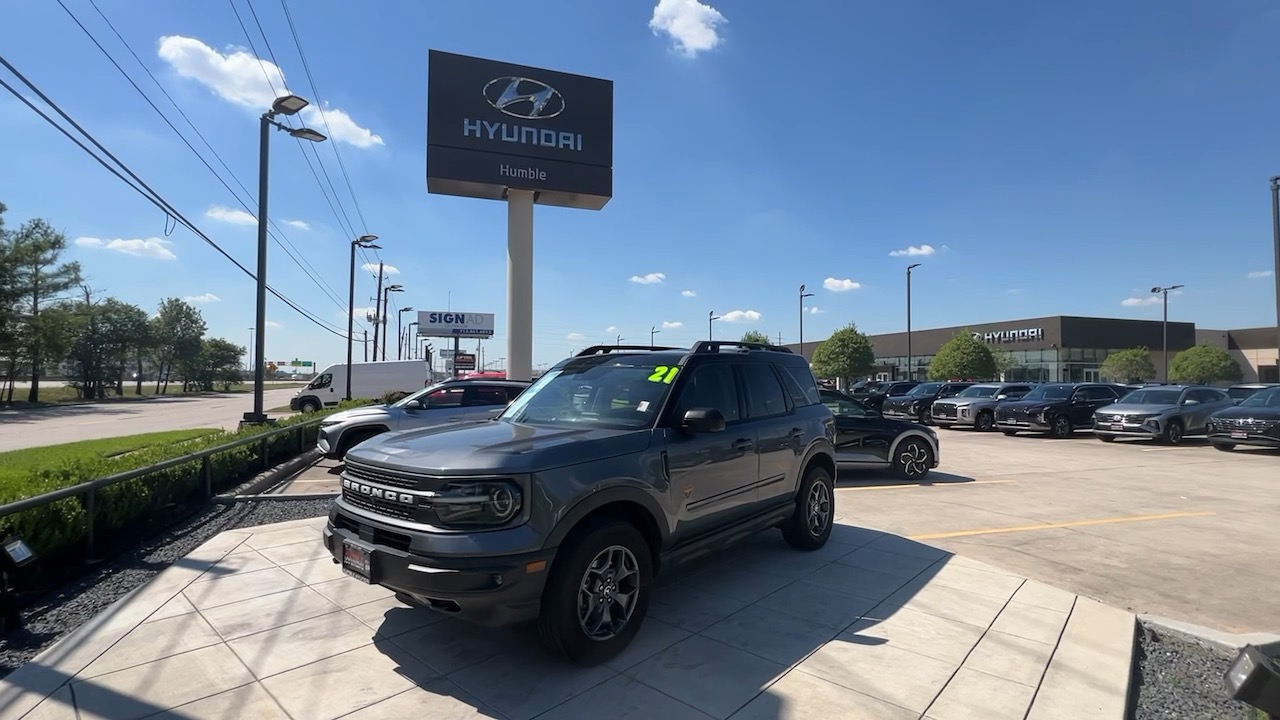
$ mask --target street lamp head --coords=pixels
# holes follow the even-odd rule
[[[1151,292],[1157,294],[1161,293],[1164,289],[1160,287],[1157,286],[1152,288]]]
[[[908,266],[907,271],[909,272],[913,269],[921,266],[921,263],[915,263]]]
[[[310,128],[302,127],[303,128],[289,129],[287,132],[293,137],[306,140],[313,142],[323,142],[327,140],[326,136]]]
[[[802,294],[805,293],[806,289],[806,285],[802,284],[799,288],[799,292]]]
[[[403,286],[398,284],[393,284],[388,286],[383,290],[386,292],[403,292]]]
[[[367,245],[373,243],[380,238],[376,235],[370,234],[366,234],[357,238],[355,242],[362,245]]]
[[[1185,286],[1183,285],[1174,285],[1169,288],[1170,290],[1174,290],[1183,288]]]
[[[409,312],[413,311],[413,307],[404,307],[399,310],[400,313]]]
[[[271,113],[292,116],[306,107],[310,104],[307,100],[299,96],[290,94],[277,98],[272,104]]]

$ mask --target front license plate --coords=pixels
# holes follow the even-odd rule
[[[344,573],[366,583],[372,583],[372,548],[368,546],[349,540],[343,540],[342,568]]]
[[[1110,427],[1115,431],[1123,431],[1124,427],[1123,423],[1112,423]]]
[[[1249,436],[1247,431],[1239,430],[1231,431],[1230,436],[1237,439],[1247,439]]]

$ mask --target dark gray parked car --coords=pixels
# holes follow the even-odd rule
[[[835,429],[832,412],[824,406],[806,360],[785,349],[753,344],[703,341],[688,349],[595,346],[551,368],[494,420],[386,434],[356,446],[347,454],[341,492],[322,535],[325,545],[345,572],[361,581],[394,589],[400,601],[495,626],[536,618],[547,644],[577,662],[591,664],[605,661],[627,647],[643,621],[658,570],[739,542],[750,533],[777,527],[793,547],[812,551],[825,545],[834,521]]]
[[[1187,435],[1204,435],[1209,418],[1214,413],[1234,406],[1235,402],[1222,390],[1204,386],[1160,385],[1147,387],[1130,392],[1114,404],[1108,405],[1096,411],[1093,417],[1093,433],[1102,441],[1111,442],[1120,437],[1155,439],[1176,446]]]

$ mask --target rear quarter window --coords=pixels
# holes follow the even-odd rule
[[[784,366],[780,368],[784,386],[792,399],[793,405],[797,407],[821,404],[821,399],[816,382],[809,368],[797,366]]]

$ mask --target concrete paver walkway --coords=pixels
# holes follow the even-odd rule
[[[227,532],[218,536],[0,682],[0,720],[179,718],[234,718],[318,720],[422,717],[434,720],[616,718],[773,720],[786,718],[981,719],[1124,718],[1136,628],[1133,615],[895,535],[839,524],[826,548],[810,554],[790,550],[776,533],[764,533],[737,549],[664,577],[643,627],[631,648],[605,666],[581,669],[545,655],[528,629],[490,631],[397,603],[386,590],[345,577],[320,545],[318,519]]]

